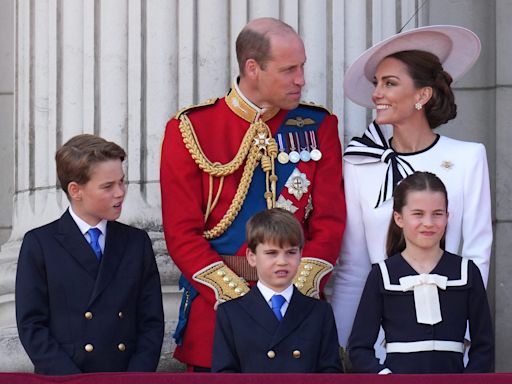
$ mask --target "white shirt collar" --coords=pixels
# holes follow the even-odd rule
[[[92,228],[92,226],[91,226],[78,216],[73,210],[71,204],[69,207],[69,212],[71,216],[79,228],[82,234],[85,235],[90,228]],[[102,235],[106,237],[107,220],[103,219],[94,227],[100,229]]]
[[[293,293],[293,284],[290,284],[286,289],[281,292],[276,292],[271,289],[263,284],[261,281],[257,281],[257,286],[263,296],[268,303],[270,302],[272,296],[276,294],[282,295],[285,299],[287,304],[291,301],[291,297]]]

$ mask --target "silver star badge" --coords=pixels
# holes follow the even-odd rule
[[[288,189],[288,192],[296,197],[297,201],[301,199],[304,193],[307,193],[309,184],[311,184],[304,173],[301,173],[296,167],[288,179],[285,185]]]
[[[292,213],[292,214],[296,212],[298,209],[297,207],[293,205],[292,201],[287,199],[282,195],[281,194],[276,202],[276,207],[279,208],[286,210]]]

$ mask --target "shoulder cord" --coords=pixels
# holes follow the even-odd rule
[[[275,173],[274,162],[278,152],[278,146],[270,131],[269,127],[261,120],[250,125],[235,156],[230,162],[223,164],[216,162],[212,163],[205,155],[201,147],[194,130],[192,124],[186,114],[181,114],[179,127],[185,146],[200,169],[209,175],[209,194],[205,222],[217,203],[223,186],[224,177],[233,173],[241,166],[245,159],[247,159],[239,185],[230,206],[220,221],[212,228],[204,232],[203,236],[209,240],[216,238],[222,235],[232,223],[239,212],[245,200],[257,163],[261,160],[263,169],[266,174],[266,187],[265,198],[269,209],[275,206],[275,201],[277,177]],[[219,189],[212,203],[213,187],[213,177],[220,177]]]

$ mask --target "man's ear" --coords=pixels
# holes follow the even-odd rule
[[[245,63],[245,67],[244,76],[253,79],[257,78],[260,70],[261,70],[261,68],[257,62],[253,59],[247,59]]]
[[[250,266],[252,267],[256,267],[256,256],[248,247],[246,250],[246,257]]]
[[[68,184],[67,188],[68,194],[71,200],[76,201],[80,201],[82,198],[82,193],[81,186],[76,182],[73,181]]]
[[[395,222],[395,223],[398,227],[403,228],[403,218],[401,214],[399,212],[393,211],[393,218]]]

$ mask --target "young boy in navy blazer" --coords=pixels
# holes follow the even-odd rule
[[[146,232],[115,221],[120,215],[125,193],[124,174],[122,164],[126,155],[124,150],[116,144],[93,135],[79,135],[72,138],[58,150],[55,156],[59,181],[70,202],[70,207],[58,220],[30,231],[25,235],[19,257],[16,280],[16,316],[20,339],[35,368],[35,373],[55,375],[105,371],[155,371],[159,360],[164,330],[164,323],[160,280],[151,242]]]
[[[214,338],[212,372],[311,373],[333,373],[342,372],[337,333],[332,309],[327,302],[308,297],[300,293],[292,283],[298,269],[304,244],[304,236],[300,223],[292,214],[282,209],[276,208],[258,213],[249,220],[246,227],[246,235],[248,248],[246,254],[250,266],[255,267],[258,275],[258,282],[246,295],[218,305]]]

